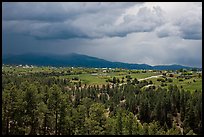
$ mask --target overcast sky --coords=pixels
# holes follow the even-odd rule
[[[190,2],[177,3],[169,2],[154,3],[148,2],[144,3],[140,2],[129,3],[119,2],[106,3],[97,2],[85,3],[69,2],[65,3],[61,2],[57,3],[53,2],[31,2],[27,3],[23,2],[4,2],[2,5],[2,36],[3,42],[2,44],[3,54],[41,53],[65,54],[73,52],[84,54],[101,58],[111,61],[117,61],[129,63],[145,63],[150,65],[173,64],[177,64],[189,66],[202,67],[202,2],[197,2],[194,3]]]

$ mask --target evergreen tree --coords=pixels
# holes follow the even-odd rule
[[[57,136],[58,126],[58,119],[59,111],[61,103],[61,95],[60,88],[55,84],[51,87],[50,91],[51,89],[51,94],[49,99],[48,102],[49,102],[48,105],[49,110],[50,108],[51,113],[53,116],[54,118],[55,116],[55,133]]]

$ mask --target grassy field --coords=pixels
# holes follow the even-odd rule
[[[187,79],[183,79],[183,81],[178,81],[180,80],[176,78],[172,78],[173,82],[163,82],[167,84],[168,85],[164,87],[166,87],[171,84],[175,85],[173,84],[176,84],[181,90],[182,88],[186,90],[193,91],[198,90],[198,91],[202,90],[202,78],[200,78],[196,77],[196,78]],[[153,78],[151,79],[154,84],[158,86],[159,84],[160,86],[162,82],[158,81],[157,82],[157,78]],[[194,79],[195,81],[195,82],[193,81]],[[149,79],[148,81],[150,81]]]
[[[2,71],[19,74],[34,73],[44,72],[49,73],[55,72],[56,73],[60,73],[69,71],[72,74],[65,74],[58,76],[54,76],[61,79],[70,79],[70,80],[75,77],[79,79],[80,80],[82,84],[94,85],[98,85],[107,84],[106,80],[109,79],[113,79],[113,77],[119,78],[120,82],[124,76],[125,82],[127,77],[125,76],[130,75],[132,79],[137,78],[138,80],[141,79],[153,76],[160,75],[162,74],[158,71],[156,72],[148,71],[144,74],[141,70],[139,73],[135,73],[135,72],[131,70],[113,69],[103,73],[103,69],[85,68],[61,68],[43,67],[39,67],[27,68],[19,67],[3,66]],[[183,79],[183,81],[178,81],[180,80],[175,77],[179,74],[175,74],[175,75],[176,76],[172,78],[173,82],[167,82],[169,81],[163,82],[167,85],[163,87],[167,87],[170,84],[176,84],[181,90],[181,88],[192,91],[198,90],[202,90],[202,77],[198,79],[197,73],[193,75],[196,76],[190,79]],[[153,78],[146,80],[148,81],[152,81],[154,85],[159,86],[161,86],[162,82],[158,81],[157,82],[157,78]],[[82,72],[79,75],[78,72]]]
[[[122,76],[120,72],[112,72],[110,73],[97,73],[97,75],[87,74],[71,75],[60,76],[59,78],[70,78],[70,79],[74,77],[75,77],[79,78],[82,82],[82,84],[88,84],[92,85],[97,84],[104,84],[108,83],[105,81],[110,78],[111,80],[114,77],[119,78],[121,81],[123,76],[124,78],[128,75],[130,75],[133,79],[135,78],[139,79],[149,77],[151,76],[158,75],[157,73],[148,72],[146,73],[133,73],[131,74],[127,73],[123,73]]]
[[[106,84],[106,79],[108,78],[104,79],[106,78],[101,78],[98,76],[93,76],[90,74],[80,74],[78,75],[71,75],[59,76],[59,78],[66,78],[73,79],[71,78],[76,77],[80,79],[83,85],[84,84],[88,84],[92,85],[101,84]]]

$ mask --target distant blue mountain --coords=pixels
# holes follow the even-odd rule
[[[186,69],[190,69],[193,67],[189,67],[180,65],[166,65],[152,66],[145,64],[133,64],[118,62],[113,62],[98,58],[80,54],[73,53],[65,55],[60,55],[44,54],[40,54],[28,53],[30,54],[14,55],[9,55],[3,56],[3,58],[2,63],[5,64],[16,65],[20,64],[25,65],[25,64],[29,65],[46,66],[50,66],[61,67],[59,66],[66,67],[85,67],[102,68],[106,68],[104,67],[111,68],[118,68],[137,69],[143,69],[162,70],[169,70]]]

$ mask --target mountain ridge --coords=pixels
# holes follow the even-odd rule
[[[146,64],[138,64],[119,62],[114,62],[99,58],[86,55],[83,54],[73,53],[63,55],[49,54],[45,54],[25,53],[27,54],[13,55],[9,55],[3,56],[2,61],[2,63],[7,64],[11,64],[16,65],[20,64],[25,65],[25,64],[29,65],[46,66],[65,67],[84,67],[103,68],[117,68],[136,69],[143,69],[162,70],[168,70],[187,69],[196,68],[194,67],[184,66],[176,64],[170,65],[159,65],[153,66]]]

